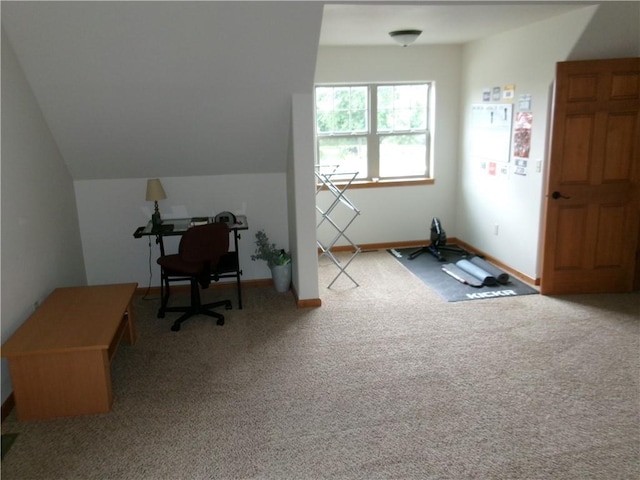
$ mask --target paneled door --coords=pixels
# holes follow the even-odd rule
[[[640,216],[639,178],[640,122],[640,58],[567,62],[557,63],[550,157],[547,181],[544,219],[541,288],[543,294],[622,292],[632,290],[634,278]]]

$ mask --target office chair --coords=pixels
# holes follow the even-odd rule
[[[191,317],[200,314],[210,316],[217,319],[217,325],[224,325],[224,316],[211,309],[222,306],[228,309],[232,308],[230,300],[217,301],[212,303],[201,304],[200,287],[207,289],[212,280],[218,281],[218,267],[225,267],[223,260],[228,263],[235,252],[229,252],[229,229],[225,223],[213,223],[205,225],[191,227],[181,238],[179,245],[179,253],[161,256],[156,262],[162,267],[161,290],[161,305],[157,318],[164,318],[165,312],[183,312],[183,315],[178,318],[171,327],[171,331],[179,331],[182,323]],[[167,305],[170,294],[170,282],[184,281],[190,280],[190,292],[191,300],[190,305],[169,307]],[[237,267],[237,255],[235,259]]]
[[[408,258],[412,260],[423,253],[427,252],[431,254],[441,262],[446,260],[442,253],[443,252],[450,252],[459,254],[464,256],[469,255],[469,252],[457,246],[446,246],[446,232],[442,229],[441,224],[438,218],[434,217],[431,224],[430,244],[422,247],[411,253]]]

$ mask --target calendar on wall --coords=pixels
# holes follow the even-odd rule
[[[471,115],[471,155],[489,175],[497,175],[501,172],[505,172],[510,159],[511,148],[513,109],[513,104],[499,103],[501,104],[473,104]]]

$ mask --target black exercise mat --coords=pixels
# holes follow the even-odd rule
[[[446,265],[454,265],[458,260],[472,258],[451,252],[442,252],[446,261],[441,262],[428,252],[424,252],[412,260],[408,258],[409,254],[417,250],[416,248],[405,248],[388,250],[399,262],[431,288],[437,291],[447,302],[453,302],[522,295],[537,294],[538,291],[519,280],[510,276],[507,284],[488,285],[477,287],[465,284],[443,271],[442,267]],[[395,256],[394,252],[400,254]]]

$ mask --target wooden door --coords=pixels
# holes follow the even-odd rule
[[[639,178],[640,122],[640,58],[565,62],[557,64],[549,170],[547,180],[544,221],[541,290],[544,294],[618,292],[631,291],[633,287],[640,218]]]

